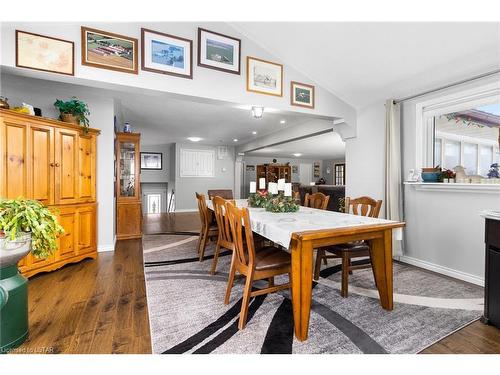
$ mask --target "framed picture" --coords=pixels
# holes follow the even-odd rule
[[[296,165],[292,165],[292,168],[291,169],[293,174],[299,173],[298,172],[298,166]]]
[[[81,26],[82,52],[82,65],[89,66],[134,74],[138,74],[138,40],[134,38],[103,31]]]
[[[16,30],[16,66],[26,68],[43,71],[70,75],[74,75],[74,44],[73,42],[18,30]]]
[[[204,29],[198,27],[198,66],[204,67],[217,70],[240,75],[241,41],[242,40]]]
[[[318,162],[314,162],[314,177],[320,177],[320,163]]]
[[[141,28],[141,37],[142,47],[141,66],[142,70],[163,74],[171,75],[184,78],[192,79],[193,75],[192,58],[192,40],[187,39],[143,28]]]
[[[283,97],[283,92],[282,88],[283,84],[283,65],[271,62],[248,56],[247,57],[247,91]]]
[[[255,170],[255,165],[246,165],[246,171],[249,172],[254,172]]]
[[[140,154],[141,160],[141,169],[144,170],[162,170],[162,153],[145,152],[141,152]]]
[[[291,105],[296,106],[304,107],[314,109],[315,97],[315,90],[314,86],[293,81],[291,81],[291,92],[290,97],[291,101]]]

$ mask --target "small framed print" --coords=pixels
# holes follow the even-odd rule
[[[304,107],[314,109],[315,101],[315,87],[311,85],[301,83],[293,81],[291,81],[291,105],[296,106]]]
[[[68,75],[74,75],[74,42],[18,30],[16,30],[16,66],[26,68],[43,71]]]
[[[81,39],[82,54],[81,59],[83,65],[123,72],[135,74],[138,74],[138,40],[134,38],[95,29],[85,27],[81,27]]]
[[[140,154],[141,158],[141,169],[144,170],[162,170],[162,153],[145,152],[141,152]]]
[[[240,75],[241,41],[242,40],[204,29],[198,27],[198,66],[217,70]]]
[[[263,60],[253,57],[247,56],[247,91],[276,96],[283,96],[283,65]]]
[[[192,40],[187,39],[147,29],[141,28],[141,35],[142,48],[141,65],[142,70],[185,78],[192,79],[193,75],[192,58]]]

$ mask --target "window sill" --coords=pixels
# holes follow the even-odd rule
[[[435,183],[413,182],[404,182],[404,184],[412,187],[416,190],[421,191],[439,191],[456,192],[479,193],[491,193],[500,194],[500,184],[492,184],[450,183]]]

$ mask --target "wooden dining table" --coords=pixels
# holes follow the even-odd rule
[[[311,306],[313,274],[313,250],[322,247],[362,240],[369,242],[371,250],[371,260],[375,281],[378,291],[382,308],[386,310],[393,310],[393,272],[392,247],[393,235],[397,239],[401,238],[402,228],[406,223],[316,209],[301,206],[298,212],[290,213],[274,213],[265,211],[265,209],[248,207],[246,199],[235,200],[237,207],[245,207],[249,209],[251,226],[254,232],[288,249],[291,253],[291,289],[295,336],[300,341],[307,341]],[[211,201],[207,201],[207,206],[212,209]]]

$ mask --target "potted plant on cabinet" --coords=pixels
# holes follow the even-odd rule
[[[77,124],[82,125],[84,133],[88,132],[89,125],[89,121],[87,116],[91,114],[86,103],[77,99],[76,97],[72,97],[70,101],[65,101],[57,99],[54,105],[60,112],[60,119],[65,122]]]
[[[58,224],[56,216],[38,201],[20,198],[16,199],[0,199],[0,333],[0,354],[20,345],[28,336],[27,279],[18,272],[17,263],[31,251],[36,258],[46,258],[51,255],[56,248],[57,244],[56,240],[58,235],[64,232],[62,226]]]

